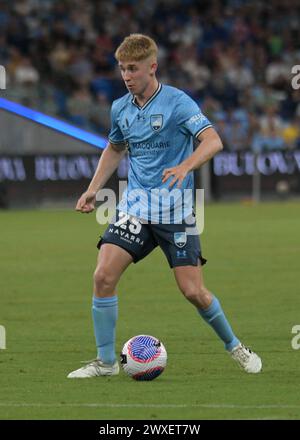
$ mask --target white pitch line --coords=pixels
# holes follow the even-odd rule
[[[76,407],[99,408],[202,408],[225,409],[299,409],[300,405],[246,405],[224,404],[120,404],[98,403],[22,403],[0,402],[0,407],[37,407],[41,408],[46,407],[61,407],[59,408],[68,407]]]

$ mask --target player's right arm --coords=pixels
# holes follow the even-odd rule
[[[106,183],[113,173],[117,168],[121,160],[124,156],[126,151],[125,145],[115,144],[113,144],[110,141],[100,157],[98,165],[94,175],[90,183],[88,188],[81,196],[78,201],[76,206],[76,210],[85,213],[89,213],[93,211],[95,207],[96,198],[96,194]]]

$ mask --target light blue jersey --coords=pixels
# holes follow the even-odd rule
[[[173,87],[159,84],[156,91],[143,107],[139,107],[130,93],[113,102],[111,113],[112,126],[109,136],[110,143],[122,146],[126,144],[129,154],[128,186],[118,207],[122,211],[148,221],[159,223],[179,223],[193,212],[192,197],[194,181],[192,171],[187,175],[183,182],[181,189],[168,187],[173,177],[162,183],[162,174],[165,168],[170,168],[178,165],[193,153],[193,139],[213,124],[204,116],[196,103],[182,91]]]

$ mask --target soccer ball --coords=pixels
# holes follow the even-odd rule
[[[154,379],[160,375],[165,369],[167,360],[167,353],[163,344],[155,337],[147,335],[139,335],[130,339],[125,343],[121,352],[121,364],[125,372],[134,379],[140,381],[149,381]]]

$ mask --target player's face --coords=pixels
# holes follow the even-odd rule
[[[129,92],[135,95],[143,95],[143,94],[155,76],[155,72],[158,64],[149,59],[141,61],[129,61],[119,62],[119,65],[122,77]]]

